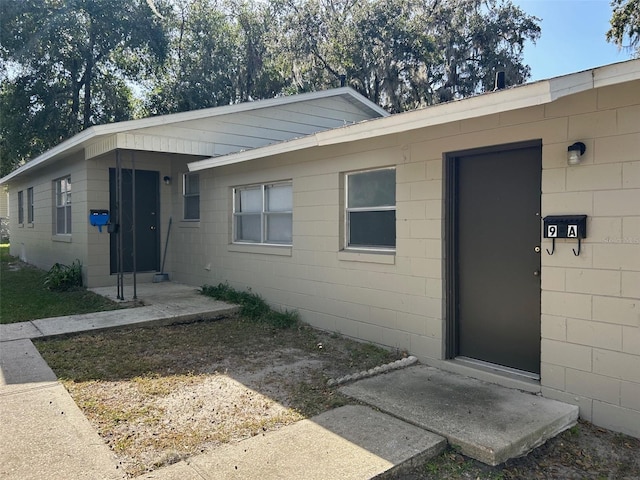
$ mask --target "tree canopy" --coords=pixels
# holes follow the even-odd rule
[[[389,111],[396,112],[469,96],[492,89],[496,72],[505,71],[508,85],[523,83],[530,77],[530,69],[524,62],[523,52],[526,41],[536,41],[541,33],[538,19],[506,0],[3,0],[0,5],[0,176],[91,125],[228,104],[335,87],[345,83]],[[638,47],[638,0],[613,0],[614,13],[608,38],[622,45],[628,39],[630,46]]]
[[[3,175],[22,161],[33,157],[66,138],[92,125],[130,119],[134,113],[134,99],[128,82],[147,76],[164,60],[167,52],[166,31],[157,18],[151,15],[145,0],[123,2],[119,0],[4,0],[2,4],[0,34],[0,66],[3,72],[0,87],[0,155]]]
[[[614,43],[621,48],[627,48],[632,51],[636,58],[640,58],[640,0],[612,0],[611,5],[613,9],[612,17],[610,21],[611,27],[606,36],[607,40]]]

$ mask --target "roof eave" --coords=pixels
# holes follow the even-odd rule
[[[58,158],[83,149],[91,141],[100,136],[115,134],[132,130],[171,124],[181,122],[231,114],[291,104],[306,101],[325,98],[347,96],[363,108],[381,116],[389,116],[388,112],[348,87],[332,89],[255,101],[178,113],[101,125],[93,126],[75,135],[30,161],[4,177],[0,178],[0,184],[8,183],[12,179],[23,174],[28,171],[39,168]]]
[[[306,137],[279,144],[277,149],[270,146],[189,163],[189,169],[194,171],[253,160],[277,154],[291,152],[313,146],[326,146],[398,133],[441,124],[550,103],[560,98],[595,88],[603,87],[640,79],[640,60],[632,60],[609,65],[506,89],[460,100],[363,122],[321,132]]]

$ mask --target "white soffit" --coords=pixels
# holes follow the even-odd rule
[[[613,85],[640,79],[640,60],[631,60],[594,69],[536,82],[447,103],[402,113],[379,119],[374,119],[335,129],[321,132],[305,137],[277,144],[197,161],[187,164],[192,172],[251,160],[312,147],[332,145],[402,132],[534,106],[545,104],[566,96],[595,88]]]

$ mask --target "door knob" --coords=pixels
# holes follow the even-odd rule
[[[152,230],[156,230],[156,227],[154,226],[150,226],[151,231]]]
[[[540,253],[541,249],[540,246],[536,246],[535,248],[534,246],[534,250],[536,253]]]
[[[541,271],[537,270],[533,272],[533,275],[536,276],[540,276],[540,272]]]

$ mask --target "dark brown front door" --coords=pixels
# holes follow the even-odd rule
[[[540,372],[540,222],[541,180],[541,146],[535,146],[457,156],[450,159],[449,174],[454,176],[450,186],[454,191],[450,225],[451,230],[453,261],[451,265],[455,301],[454,310],[455,356],[466,357],[537,374]]]
[[[121,207],[122,221],[117,231],[122,235],[123,255],[123,272],[133,272],[134,231],[135,229],[136,265],[136,272],[160,271],[159,216],[159,171],[135,170],[135,190],[133,186],[134,175],[132,169],[122,169],[122,203]],[[116,169],[110,169],[110,209],[114,222],[117,212],[116,177]],[[112,274],[117,272],[117,243],[116,234],[111,234],[110,245],[110,269]],[[135,203],[135,223],[133,213]]]

